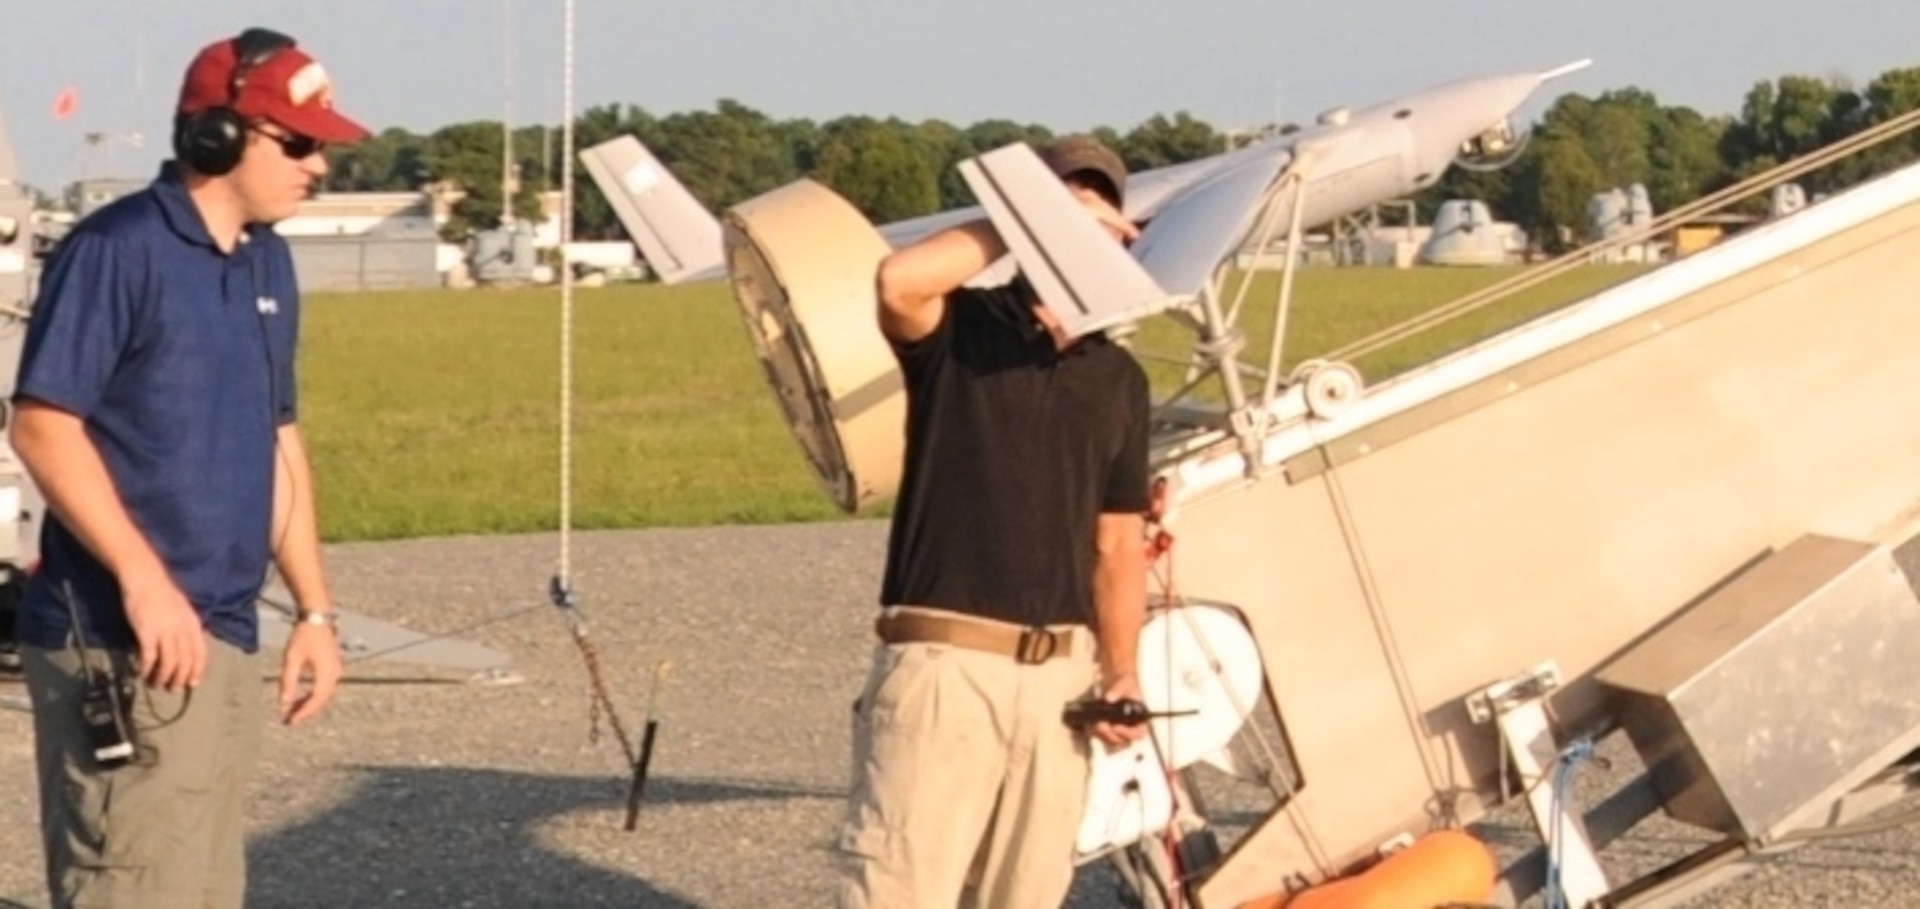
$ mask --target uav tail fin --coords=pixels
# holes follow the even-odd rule
[[[1167,296],[1140,264],[1093,219],[1027,145],[1014,143],[962,162],[958,168],[1042,302],[1060,319],[1067,334],[1074,337],[1147,315],[1166,305]]]
[[[721,278],[724,274],[721,227],[716,219],[636,137],[624,135],[581,151],[581,161],[654,272],[667,284]]]

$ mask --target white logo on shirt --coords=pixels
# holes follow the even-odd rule
[[[264,315],[273,315],[278,314],[279,310],[278,304],[275,298],[268,296],[262,296],[256,298],[256,307],[259,314]]]

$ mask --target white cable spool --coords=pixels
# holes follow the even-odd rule
[[[1254,637],[1234,611],[1214,605],[1193,604],[1157,611],[1141,629],[1136,667],[1144,702],[1153,713],[1193,713],[1150,720],[1150,731],[1173,770],[1182,769],[1227,746],[1242,726],[1261,694],[1262,666]]]
[[[1151,712],[1192,712],[1186,715],[1156,718],[1149,723],[1150,735],[1114,752],[1094,742],[1086,803],[1076,842],[1076,853],[1084,859],[1165,831],[1173,819],[1174,802],[1167,773],[1216,756],[1239,732],[1262,694],[1263,669],[1254,637],[1235,611],[1223,606],[1196,603],[1156,611],[1141,629],[1136,668],[1144,702]]]

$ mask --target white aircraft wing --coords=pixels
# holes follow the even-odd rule
[[[507,654],[465,639],[444,635],[427,635],[357,612],[338,610],[338,631],[343,659],[350,663],[377,659],[422,667],[478,673],[501,673],[510,665],[510,658]],[[282,649],[292,630],[295,610],[284,586],[276,582],[257,599],[260,642],[264,648]]]
[[[941,230],[981,218],[985,214],[979,206],[971,206],[963,208],[950,209],[933,214],[888,223],[877,228],[883,239],[893,248],[898,249]]]
[[[1178,214],[1169,227],[1148,226],[1142,241],[1141,262],[1166,292],[1177,297],[1192,294],[1200,285],[1189,276],[1198,271],[1203,278],[1244,232],[1247,221],[1259,205],[1264,185],[1288,161],[1285,146],[1270,142],[1231,153],[1129,175],[1124,213],[1137,224],[1157,221],[1170,212]],[[620,221],[664,284],[722,279],[726,273],[720,223],[636,137],[624,134],[580,152],[590,176],[609,202]],[[981,206],[969,206],[884,224],[876,228],[891,248],[901,248],[940,230],[987,216]],[[1204,222],[1211,228],[1203,234],[1175,239],[1182,227]],[[1011,263],[1004,262],[985,276],[1004,280]],[[1207,249],[1217,250],[1211,261],[1201,264]]]
[[[1287,146],[1264,143],[1233,154],[1197,162],[1205,167],[1190,167],[1163,191],[1164,197],[1151,200],[1152,216],[1131,251],[1164,292],[1182,300],[1197,295],[1220,262],[1241,247],[1273,184],[1292,158]]]
[[[431,637],[361,614],[341,611],[339,629],[343,659],[349,663],[377,659],[431,668],[464,671],[496,684],[519,681],[518,676],[506,670],[511,660],[506,654],[468,641],[445,637]],[[260,639],[264,648],[283,649],[292,629],[293,609],[285,601],[263,597],[258,605]],[[23,691],[0,693],[0,710],[32,713],[31,702]]]
[[[1071,337],[1146,317],[1197,296],[1222,261],[1241,247],[1291,155],[1285,144],[1269,143],[1152,176],[1141,199],[1129,209],[1148,225],[1130,251],[1115,243],[1026,145],[1014,144],[962,162],[959,168],[1041,300],[1054,311]]]
[[[1190,185],[1223,162],[1220,156],[1154,169],[1129,175],[1125,192],[1126,202],[1123,214],[1137,223],[1149,220],[1165,201],[1180,190]],[[985,213],[980,206],[968,206],[881,225],[877,228],[882,237],[894,248],[899,248],[940,230],[984,217]]]

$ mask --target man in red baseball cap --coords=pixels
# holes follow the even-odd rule
[[[247,223],[271,223],[292,215],[315,181],[325,176],[328,165],[320,153],[326,145],[354,142],[365,138],[369,131],[335,110],[332,83],[325,69],[287,36],[264,29],[249,29],[235,38],[211,43],[196,56],[185,74],[176,113],[173,145],[179,165],[192,177],[229,178],[233,195]],[[277,144],[281,155],[250,153]]]
[[[190,115],[225,106],[244,119],[272,121],[290,131],[327,143],[348,143],[367,138],[368,130],[335,110],[332,86],[325,69],[287,37],[256,28],[234,39],[218,41],[203,49],[186,72],[178,107],[179,114]]]
[[[269,565],[277,566],[299,608],[280,666],[279,720],[293,724],[319,715],[331,698],[343,670],[316,532],[312,476],[297,418],[294,370],[300,303],[290,251],[270,224],[292,215],[327,169],[324,146],[363,138],[368,132],[334,110],[331,81],[319,64],[284,35],[256,28],[201,50],[187,71],[177,109],[173,160],[150,186],[97,211],[74,227],[51,259],[32,311],[17,379],[11,441],[49,503],[38,570],[27,584],[18,621],[22,665],[33,704],[47,885],[54,905],[241,907],[245,896],[243,800],[265,727],[257,699],[259,631],[255,603]]]

